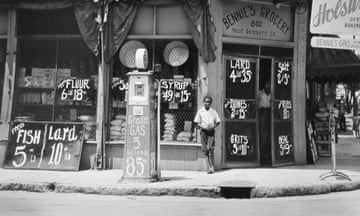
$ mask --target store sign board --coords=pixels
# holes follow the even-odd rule
[[[239,161],[256,162],[257,158],[256,132],[256,123],[245,122],[233,121],[226,121],[225,124],[226,147],[225,154],[226,161],[230,162],[233,161]]]
[[[192,94],[192,80],[188,78],[184,78],[186,79],[164,79],[160,80],[160,84],[161,98],[162,102],[169,103],[173,102],[174,103],[187,103],[191,102]]]
[[[291,41],[293,34],[293,22],[292,9],[289,7],[283,7],[277,8],[273,6],[253,3],[226,1],[225,2],[222,21],[224,36],[241,37],[249,38],[270,40]]]
[[[292,129],[292,125],[291,121],[281,121],[279,122],[275,122],[274,125],[274,149],[274,163],[277,164],[289,163],[293,163],[294,157],[294,146]]]
[[[66,103],[73,104],[78,104],[76,103],[92,105],[93,101],[94,93],[95,90],[93,81],[89,78],[82,78],[70,77],[72,78],[68,78],[60,80],[57,86],[57,101],[62,104],[68,104]]]
[[[352,35],[360,35],[360,0],[331,0],[333,1],[325,0],[312,0],[312,7],[310,25],[310,32],[314,34],[329,34]]]
[[[85,125],[80,123],[65,123],[43,122],[17,122],[11,122],[9,130],[9,139],[4,164],[4,168],[29,169],[60,170],[78,170],[80,162],[83,142],[84,140]]]
[[[311,46],[313,47],[322,48],[339,49],[352,50],[356,49],[360,49],[360,40],[348,39],[341,38],[337,38],[321,37],[315,36],[311,38]]]
[[[231,57],[230,59],[226,59],[226,64],[225,68],[226,76],[226,97],[236,99],[255,99],[255,91],[254,91],[256,84],[256,59],[249,58],[243,57]]]
[[[256,111],[256,104],[255,100],[235,99],[230,98],[225,100],[224,107],[224,114],[227,119],[235,119],[242,120],[251,119],[255,119],[256,114],[255,109]]]

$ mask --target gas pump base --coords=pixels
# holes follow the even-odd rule
[[[143,183],[156,182],[160,181],[160,177],[157,175],[153,176],[147,177],[128,177],[122,176],[120,180],[119,179],[118,183]]]

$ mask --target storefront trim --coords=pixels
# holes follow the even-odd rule
[[[192,36],[190,35],[130,35],[125,39],[130,40],[147,40],[145,39],[152,40],[164,40],[164,39],[168,40],[172,40],[179,39],[179,40],[184,39],[192,39]]]
[[[17,39],[28,40],[40,40],[47,39],[51,40],[60,39],[77,39],[82,40],[82,36],[80,35],[21,35],[17,37],[19,38]]]
[[[228,37],[223,37],[222,39],[223,43],[245,44],[254,45],[272,46],[284,48],[291,48],[295,47],[295,43],[293,42],[274,41],[265,40],[257,39],[240,38]]]

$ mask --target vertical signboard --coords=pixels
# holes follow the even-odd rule
[[[225,126],[224,155],[224,167],[255,166],[259,164],[258,157],[257,130],[256,115],[256,85],[257,79],[256,75],[257,65],[257,60],[252,58],[231,56],[225,56],[225,89],[224,113],[225,121]]]
[[[279,59],[275,59],[274,78],[274,85],[273,104],[274,108],[273,117],[273,126],[272,155],[273,165],[279,165],[292,164],[294,161],[294,150],[293,127],[293,118],[292,89],[292,62],[289,60]]]
[[[152,73],[144,72],[129,72],[129,97],[126,115],[127,120],[126,131],[126,138],[124,154],[124,170],[122,179],[128,181],[154,181],[158,179],[157,154],[157,149],[155,131],[156,127],[155,123],[156,123],[154,111],[154,104],[152,100],[154,92],[151,77]]]
[[[12,122],[10,127],[9,138],[4,164],[4,168],[29,169],[62,170],[78,170],[80,162],[84,135],[85,125],[78,123],[65,123],[43,122]]]

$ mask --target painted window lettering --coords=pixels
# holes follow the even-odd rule
[[[280,149],[280,156],[290,155],[289,154],[291,153],[292,149],[292,145],[289,140],[289,136],[287,135],[280,135],[278,138],[278,142]]]
[[[288,85],[290,77],[290,63],[287,61],[283,62],[279,62],[278,64],[277,75],[277,82],[280,86],[280,84]]]
[[[237,79],[240,79],[240,83],[249,83],[251,80],[252,76],[251,65],[249,60],[247,59],[232,59],[230,62],[231,73],[230,74],[229,78],[232,79],[232,82],[235,83]]]
[[[287,100],[282,100],[280,101],[278,106],[279,110],[282,110],[282,119],[290,119],[290,111],[292,108],[292,106],[291,101]]]
[[[230,139],[230,143],[232,147],[232,151],[231,153],[232,155],[236,155],[240,153],[240,155],[244,156],[248,154],[248,149],[251,147],[247,144],[249,143],[248,137],[244,135],[232,134],[231,133]]]

